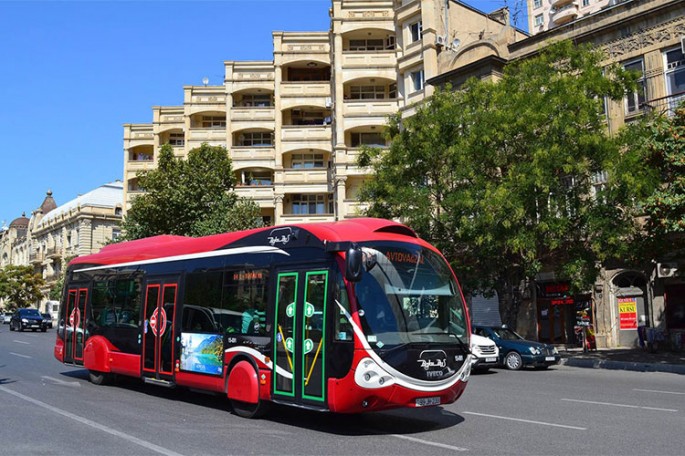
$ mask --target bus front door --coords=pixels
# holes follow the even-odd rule
[[[326,338],[326,317],[328,302],[328,269],[316,270],[280,272],[277,277],[278,285],[276,300],[276,324],[274,329],[273,358],[276,367],[273,377],[273,392],[275,401],[290,402],[320,408],[326,408]]]
[[[86,328],[85,322],[87,317],[86,310],[88,292],[88,288],[75,288],[69,289],[65,313],[66,321],[60,322],[64,327],[64,345],[65,349],[64,360],[65,363],[71,363],[79,365],[83,365],[83,349],[86,336]]]
[[[142,330],[143,376],[146,381],[157,381],[163,383],[170,383],[173,378],[174,342],[174,325],[178,285],[176,281],[164,280],[154,280],[147,283],[145,297],[145,318]]]

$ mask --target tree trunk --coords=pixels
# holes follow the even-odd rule
[[[496,284],[496,290],[498,295],[498,299],[500,315],[503,324],[516,331],[518,313],[520,304],[520,293],[517,282],[515,286],[511,280],[502,280]]]

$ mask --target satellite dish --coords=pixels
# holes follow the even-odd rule
[[[457,38],[453,40],[451,44],[452,50],[457,50],[461,43],[459,39]]]

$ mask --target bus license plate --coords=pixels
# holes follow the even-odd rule
[[[497,360],[497,358],[493,357],[489,358],[486,358],[486,362],[496,362]]]
[[[545,359],[545,361],[553,361],[555,360],[554,356],[547,356]]]
[[[417,398],[416,401],[416,406],[419,407],[432,406],[439,405],[440,403],[440,398],[438,397],[427,397],[423,398]]]

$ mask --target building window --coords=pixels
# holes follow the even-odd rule
[[[273,132],[248,132],[239,135],[238,146],[258,147],[273,147]]]
[[[248,186],[271,186],[273,183],[273,176],[272,171],[246,170],[241,172],[241,184]]]
[[[292,154],[292,168],[297,169],[324,168],[324,159],[323,154]]]
[[[273,98],[271,94],[245,94],[236,105],[238,107],[273,107]]]
[[[301,126],[306,125],[322,125],[326,124],[326,114],[322,111],[304,111],[297,109],[293,109],[291,113],[291,125],[297,125]]]
[[[378,132],[352,132],[351,135],[351,140],[350,147],[360,147],[364,145],[368,146],[385,147],[386,145],[384,138],[382,133]]]
[[[326,207],[327,195],[321,194],[294,194],[292,197],[292,211],[293,215],[308,215],[332,213],[332,211],[327,212]]]
[[[582,6],[585,7],[589,6],[590,4],[590,0],[582,0]]]
[[[412,43],[421,40],[422,36],[422,23],[423,22],[419,21],[410,25],[409,24],[410,38],[410,42]]]
[[[385,49],[386,45],[383,39],[350,39],[348,51],[380,51]]]
[[[626,116],[640,112],[644,109],[644,104],[646,100],[646,91],[644,73],[644,63],[642,59],[641,59],[625,64],[624,67],[627,70],[639,73],[639,78],[637,82],[637,87],[635,91],[627,94],[625,100],[625,106]]]
[[[153,157],[152,153],[136,152],[130,152],[129,155],[129,161],[153,161]]]
[[[541,8],[542,6],[542,0],[534,0],[534,3],[533,8],[536,9]]]
[[[354,100],[373,99],[386,99],[385,86],[370,86],[350,86],[350,93],[349,97]]]
[[[424,72],[422,68],[421,70],[415,71],[410,73],[410,77],[413,90],[415,92],[423,90],[424,86]]]
[[[667,95],[669,98],[669,108],[672,112],[679,104],[685,100],[685,56],[680,48],[665,52],[665,70]]]
[[[541,14],[534,16],[534,25],[535,27],[539,27],[543,25],[543,15]]]
[[[184,133],[170,133],[168,143],[172,146],[179,146],[181,147],[185,145]]]
[[[202,116],[202,128],[222,128],[226,127],[226,116]]]

